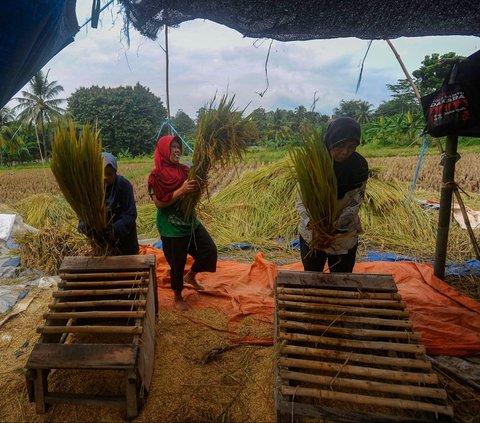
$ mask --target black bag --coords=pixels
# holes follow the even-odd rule
[[[480,136],[480,52],[478,52],[463,61],[453,64],[449,74],[440,89],[421,98],[422,109],[426,120],[426,132],[432,136],[439,137],[449,135]]]

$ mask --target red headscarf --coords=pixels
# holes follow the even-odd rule
[[[158,200],[163,202],[167,202],[171,200],[175,190],[182,186],[187,177],[189,168],[185,165],[170,161],[170,148],[171,144],[174,140],[180,143],[180,147],[182,147],[181,141],[178,136],[163,136],[158,140],[156,149],[154,155],[155,166],[150,173],[148,181],[149,193],[153,189]]]

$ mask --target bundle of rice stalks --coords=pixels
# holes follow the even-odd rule
[[[94,129],[89,125],[85,125],[78,131],[73,121],[69,120],[67,124],[57,128],[52,146],[51,168],[62,192],[68,202],[79,218],[85,223],[88,233],[94,244],[98,247],[98,251],[109,251],[109,244],[103,235],[107,228],[107,221],[105,199],[104,176],[104,164],[101,155],[102,146],[98,130]]]
[[[192,159],[194,163],[189,172],[189,180],[197,181],[199,190],[182,198],[181,205],[186,220],[190,220],[197,205],[203,193],[207,190],[209,173],[212,168],[224,168],[241,158],[243,151],[251,141],[258,137],[256,126],[250,116],[242,118],[244,110],[238,111],[234,106],[235,95],[230,100],[226,94],[221,99],[216,109],[215,106],[215,96],[198,122],[196,140]]]
[[[298,182],[301,199],[310,217],[310,228],[312,232],[312,240],[309,245],[311,250],[318,250],[328,246],[334,238],[335,224],[338,216],[337,201],[337,183],[334,171],[333,160],[323,142],[323,137],[321,132],[313,129],[304,133],[302,146],[290,151],[291,157]]]
[[[297,214],[295,208],[295,201],[297,193],[296,181],[291,171],[291,163],[286,159],[245,173],[237,180],[212,197],[200,211],[200,217],[217,243],[222,246],[240,242],[247,242],[261,248],[283,248],[288,249],[291,242],[296,238],[297,226]]]
[[[43,231],[35,232],[26,232],[16,237],[15,241],[19,245],[21,261],[22,265],[29,268],[33,268],[41,270],[47,274],[56,274],[65,256],[88,255],[91,253],[91,248],[81,234],[56,227],[45,228]]]
[[[59,195],[43,194],[36,194],[25,198],[16,204],[16,208],[26,223],[40,229],[45,227],[54,226],[60,227],[75,224],[75,214],[63,196]]]

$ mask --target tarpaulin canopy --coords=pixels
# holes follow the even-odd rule
[[[445,0],[335,0],[305,0],[301,1],[279,0],[119,0],[125,10],[128,19],[138,31],[147,37],[155,39],[159,30],[165,25],[177,25],[182,22],[198,18],[211,20],[237,30],[245,36],[260,38],[271,38],[283,41],[336,38],[341,37],[356,37],[366,39],[378,39],[434,35],[480,35],[480,2],[476,0],[467,0],[460,2],[452,2]]]
[[[29,80],[37,72],[53,57],[66,46],[73,41],[73,37],[78,30],[78,24],[75,13],[76,0],[10,0],[1,2],[0,11],[0,108],[4,106]]]
[[[433,275],[432,265],[409,262],[361,262],[355,264],[354,273],[391,274],[411,316],[414,329],[421,334],[422,342],[429,354],[459,356],[480,354],[480,303],[460,293]],[[189,307],[199,309],[213,307],[228,314],[232,329],[241,318],[252,315],[263,321],[272,323],[274,316],[274,285],[277,269],[283,269],[304,271],[301,263],[279,266],[267,261],[260,252],[251,264],[219,260],[216,273],[199,273],[198,278],[204,287],[205,291],[196,291],[186,286],[184,293],[186,303]],[[173,292],[170,287],[169,268],[162,251],[153,247],[141,246],[141,254],[155,254],[160,309],[174,309]],[[188,257],[187,268],[192,264],[192,258]]]

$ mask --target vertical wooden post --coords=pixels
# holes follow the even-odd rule
[[[164,28],[165,34],[165,44],[166,66],[166,100],[167,118],[169,124],[170,122],[171,115],[170,112],[169,91],[169,57],[168,36],[168,27],[166,24]],[[167,129],[169,136],[171,133],[171,129],[169,125],[167,125]]]
[[[36,369],[35,373],[35,377],[34,386],[35,394],[36,412],[42,414],[46,412],[47,408],[45,401],[45,395],[48,394],[48,381],[47,383],[48,372],[43,369]]]
[[[439,217],[436,244],[434,270],[434,275],[444,280],[448,240],[449,226],[451,214],[452,196],[454,188],[455,165],[457,158],[457,154],[458,136],[447,136],[444,160],[441,192]]]

